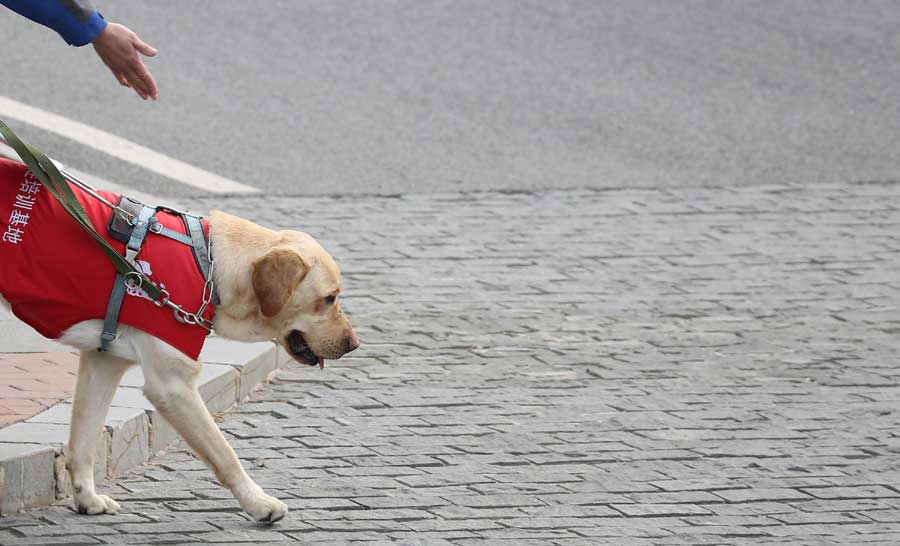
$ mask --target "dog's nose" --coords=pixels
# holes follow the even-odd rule
[[[359,339],[354,331],[350,329],[350,333],[344,336],[344,354],[351,353],[356,350],[359,346]]]
[[[344,339],[344,354],[351,352],[355,350],[359,347],[360,343],[358,338],[355,332],[351,330],[349,334]]]

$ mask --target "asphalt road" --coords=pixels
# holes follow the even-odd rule
[[[704,2],[700,1],[559,2],[502,0],[487,2],[350,1],[168,2],[97,2],[108,18],[128,25],[161,51],[149,64],[160,85],[160,101],[150,105],[118,86],[91,50],[73,50],[51,32],[1,10],[0,94],[92,125],[213,172],[271,192],[290,194],[386,194],[453,190],[770,184],[788,182],[897,180],[900,169],[900,4],[889,1]],[[65,139],[17,125],[29,139],[72,166],[151,193],[179,196],[198,192]]]

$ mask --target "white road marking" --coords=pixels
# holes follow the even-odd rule
[[[212,193],[258,193],[258,189],[215,174],[135,143],[107,132],[59,115],[45,111],[0,95],[0,116],[12,118],[33,126],[75,141],[173,180]]]

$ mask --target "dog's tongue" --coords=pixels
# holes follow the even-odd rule
[[[320,368],[320,369],[324,369],[325,366],[324,365],[325,359],[321,357],[318,357],[318,364]]]

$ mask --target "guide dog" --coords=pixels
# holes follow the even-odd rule
[[[356,349],[360,343],[338,300],[342,287],[339,269],[333,259],[311,235],[295,231],[274,231],[217,210],[208,215],[209,236],[214,259],[213,279],[220,300],[211,319],[217,336],[246,342],[275,340],[300,363],[323,366],[325,359],[336,359]],[[73,487],[75,509],[84,514],[116,514],[120,508],[116,501],[95,491],[93,467],[97,441],[112,399],[124,372],[133,365],[140,365],[145,379],[144,395],[214,473],[218,481],[231,491],[243,509],[259,522],[275,522],[286,516],[286,504],[265,493],[246,473],[236,455],[216,425],[194,383],[202,364],[155,336],[132,326],[120,325],[116,340],[108,351],[98,351],[98,340],[104,321],[92,319],[73,324],[57,340],[80,350],[80,360],[73,405],[66,463]],[[0,297],[0,305],[9,308],[11,298]],[[80,229],[73,223],[68,229]]]

